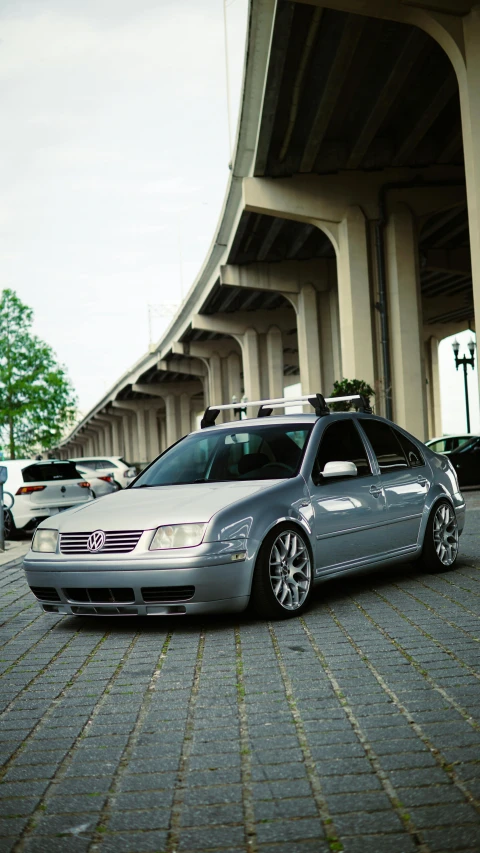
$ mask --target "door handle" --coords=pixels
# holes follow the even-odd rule
[[[427,478],[426,478],[422,476],[418,476],[417,481],[421,486],[423,486],[427,485]]]
[[[373,485],[372,485],[369,490],[370,494],[375,497],[377,497],[381,495],[383,491],[384,490],[380,487]]]

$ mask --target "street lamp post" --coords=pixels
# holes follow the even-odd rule
[[[234,406],[234,413],[241,421],[242,417],[242,414],[246,414],[246,403],[248,402],[248,398],[244,395],[240,400],[240,404],[239,406],[237,398],[234,394],[231,401]]]
[[[456,338],[455,338],[452,344],[455,360],[455,365],[458,372],[459,365],[463,365],[464,377],[464,382],[465,402],[466,412],[467,432],[470,432],[470,423],[469,400],[467,373],[467,366],[470,365],[474,370],[475,358],[475,343],[472,338],[468,342],[467,346],[470,353],[470,357],[463,356],[461,359],[458,356],[460,345]]]

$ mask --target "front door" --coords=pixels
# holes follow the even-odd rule
[[[378,555],[387,550],[385,532],[386,528],[382,524],[385,519],[385,498],[380,485],[378,475],[373,474],[365,445],[352,419],[344,417],[336,419],[331,421],[322,435],[309,484],[314,516],[316,539],[316,575],[344,568],[349,565]],[[333,461],[353,461],[357,468],[357,476],[336,478],[324,478],[321,473],[327,463]]]

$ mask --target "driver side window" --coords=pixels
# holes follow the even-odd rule
[[[371,470],[364,444],[352,420],[348,419],[333,422],[328,426],[322,436],[312,472],[312,478],[315,484],[319,485],[328,480],[323,480],[321,473],[328,462],[337,461],[346,461],[353,462],[357,468],[357,476],[367,476],[371,474]]]

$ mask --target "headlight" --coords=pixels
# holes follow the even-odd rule
[[[191,547],[198,545],[202,542],[206,526],[206,523],[193,523],[189,524],[172,525],[159,527],[156,531],[150,546],[150,550],[171,549]]]
[[[58,539],[58,531],[49,529],[38,529],[35,534],[32,543],[32,551],[41,552],[56,552]]]

